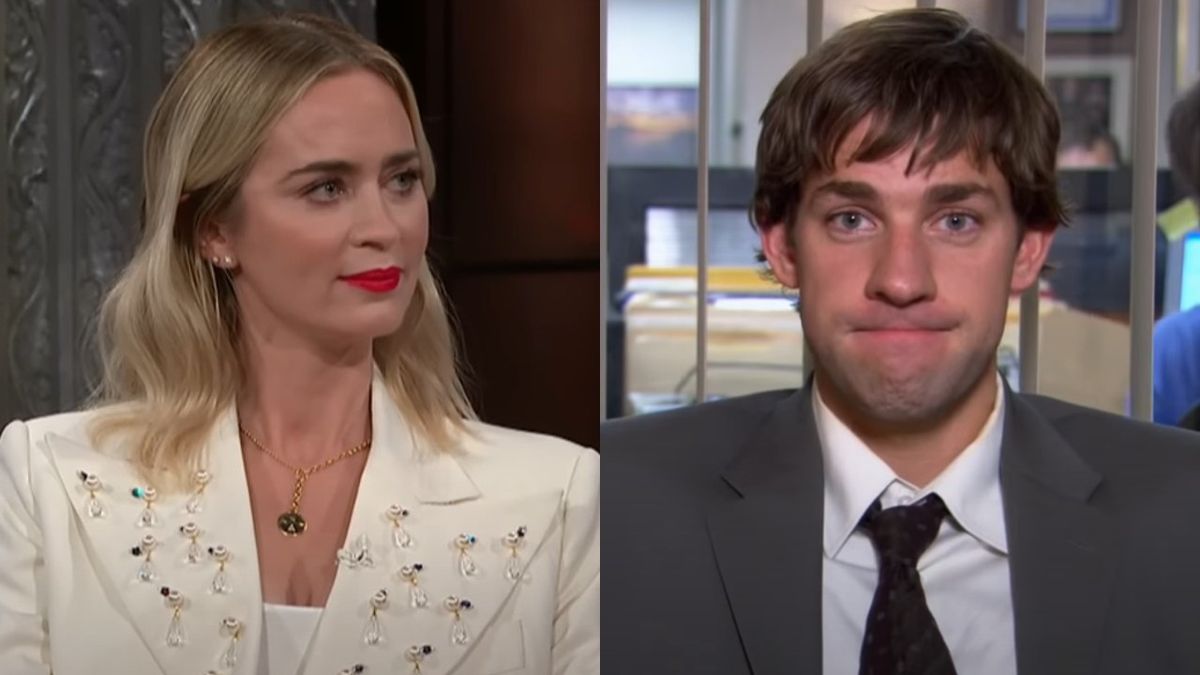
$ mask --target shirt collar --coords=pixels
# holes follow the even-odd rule
[[[894,481],[907,485],[826,406],[814,381],[812,399],[817,430],[824,462],[824,551],[828,558],[836,557],[868,508]],[[966,532],[992,549],[1007,555],[1007,543],[999,478],[999,463],[1005,411],[1005,392],[998,373],[996,379],[997,393],[993,409],[979,434],[939,476],[923,489],[917,490],[916,500],[935,492],[942,498],[949,512]]]

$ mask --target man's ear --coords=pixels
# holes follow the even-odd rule
[[[798,278],[795,254],[795,249],[790,230],[785,220],[759,227],[759,231],[763,255],[767,262],[774,277],[784,286],[790,289],[796,289],[798,285]]]
[[[1014,294],[1018,294],[1035,285],[1046,261],[1053,239],[1055,231],[1052,227],[1028,226],[1023,233],[1014,261],[1011,287],[1010,291]]]

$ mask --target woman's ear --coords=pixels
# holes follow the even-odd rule
[[[236,268],[237,260],[232,240],[229,235],[229,228],[227,224],[216,219],[209,218],[196,225],[198,248],[201,256],[208,262],[217,267],[228,269]],[[190,203],[189,195],[185,194],[181,199],[177,211],[177,218],[188,219],[195,219],[194,205]]]

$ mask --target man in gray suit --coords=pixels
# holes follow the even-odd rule
[[[1145,424],[1008,389],[997,373],[996,355],[1010,297],[1036,284],[1058,223],[1065,221],[1054,170],[1060,123],[1046,90],[1006,49],[950,11],[917,9],[885,14],[847,27],[793,67],[776,88],[763,114],[753,212],[766,261],[781,284],[798,291],[800,315],[816,365],[813,378],[799,391],[764,393],[606,424],[602,429],[604,535],[603,668],[617,674],[970,673],[1200,673],[1200,434]]]

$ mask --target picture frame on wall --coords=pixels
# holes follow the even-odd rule
[[[1121,11],[1120,0],[1055,0],[1047,3],[1047,33],[1117,33],[1121,27]],[[1026,31],[1027,19],[1027,0],[1018,0],[1018,29],[1022,32]]]
[[[698,127],[698,94],[695,86],[609,86],[606,92],[607,108],[606,131],[608,160],[610,164],[632,166],[686,166],[695,164]]]
[[[1132,62],[1129,56],[1108,55],[1076,57],[1048,56],[1045,61],[1044,82],[1059,108],[1064,124],[1093,123],[1108,131],[1116,142],[1120,163],[1128,163],[1130,158],[1132,125]]]

